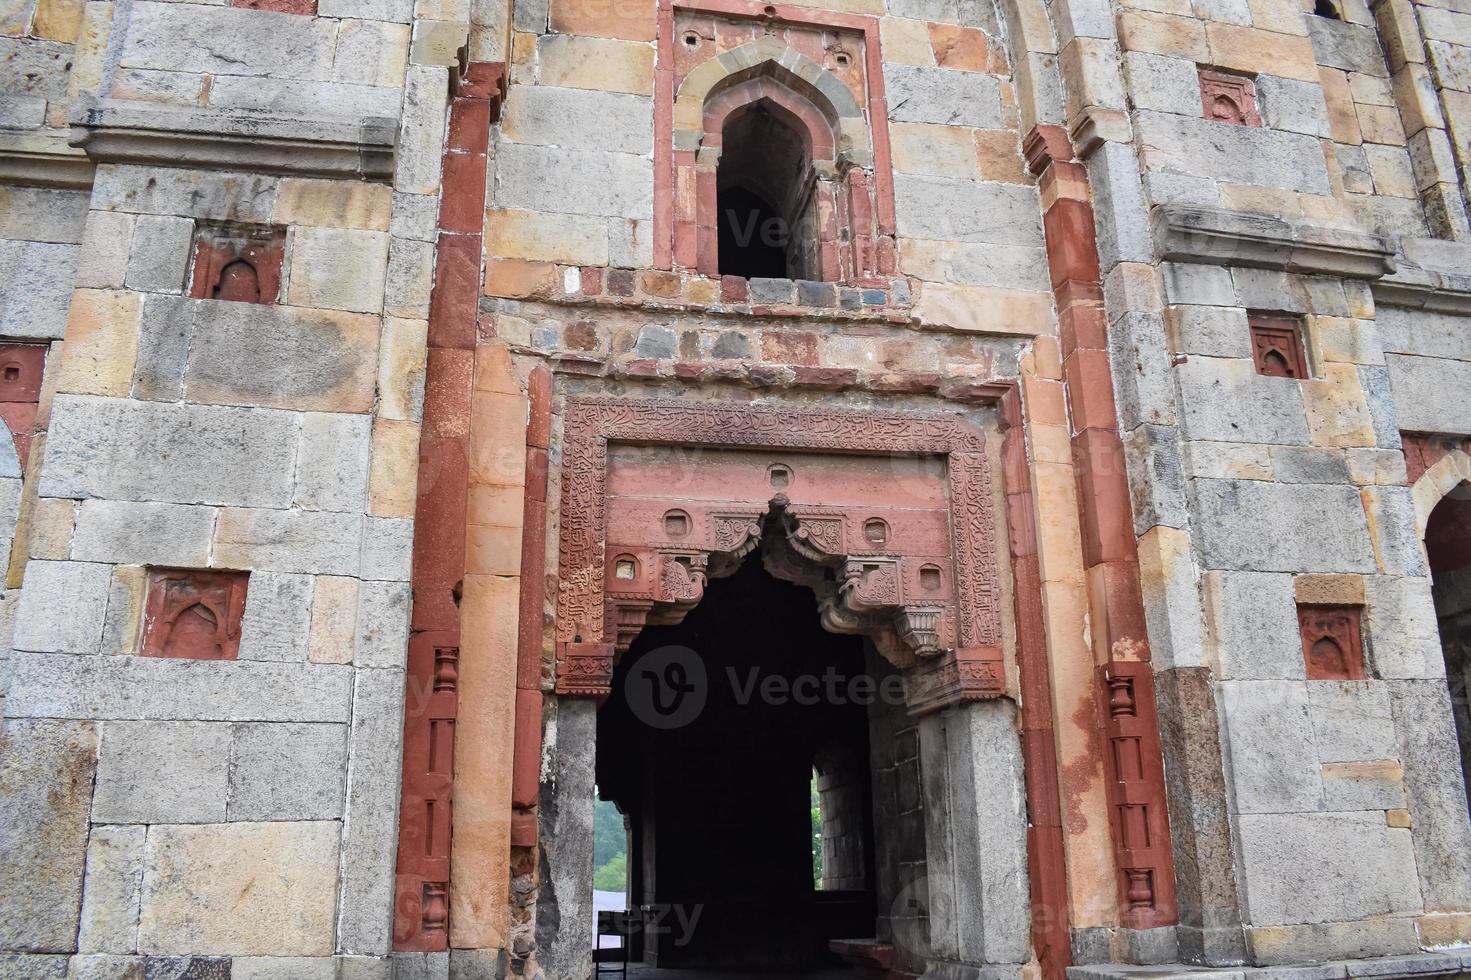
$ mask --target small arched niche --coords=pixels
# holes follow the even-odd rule
[[[723,151],[717,169],[718,270],[721,275],[801,279],[819,278],[816,178],[812,168],[810,143],[792,124],[792,116],[764,99],[744,105],[726,117],[722,130]]]

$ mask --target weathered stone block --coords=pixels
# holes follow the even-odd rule
[[[1330,191],[1327,170],[1317,138],[1304,135],[1230,124],[1143,110],[1135,117],[1145,148],[1144,163],[1151,168],[1240,183],[1327,195]]]
[[[598,217],[562,214],[538,214],[521,210],[493,209],[487,215],[485,246],[488,252],[504,258],[556,262],[586,266],[605,266],[610,264],[609,226],[606,220]]]
[[[343,808],[345,774],[348,768],[346,726],[338,724],[247,723],[234,725],[234,742],[228,768],[229,797],[228,814],[230,821],[289,821],[341,819]]]
[[[1193,61],[1138,51],[1126,51],[1123,57],[1123,66],[1132,100],[1137,108],[1183,115],[1198,115],[1201,111],[1198,68]]]
[[[75,560],[118,564],[199,567],[208,564],[211,537],[217,512],[216,508],[173,504],[101,500],[83,500],[77,509],[72,555]]]
[[[1305,676],[1302,645],[1298,631],[1298,621],[1290,575],[1249,571],[1205,572],[1202,583],[1207,620],[1217,645],[1218,675],[1224,679],[1260,680],[1267,679],[1300,680]]]
[[[998,79],[986,74],[888,63],[884,67],[884,79],[890,107],[890,118],[895,121],[944,124],[983,129],[998,129],[1004,122]]]
[[[278,179],[272,176],[125,165],[108,165],[99,168],[95,178],[92,201],[93,209],[143,214],[174,215],[209,221],[269,222]],[[229,15],[253,20],[260,15],[250,11],[228,10]],[[154,11],[176,5],[166,3],[152,3]],[[136,20],[129,25],[135,30],[143,29]],[[208,10],[199,6],[192,10]]]
[[[355,575],[358,571],[362,518],[357,515],[323,512],[256,509],[226,509],[221,512],[215,528],[214,562],[217,566],[316,574]]]
[[[1384,57],[1375,31],[1369,27],[1328,18],[1307,18],[1311,44],[1318,63],[1324,66],[1380,77],[1387,77]]]
[[[1366,622],[1375,674],[1383,678],[1443,678],[1445,669],[1433,600],[1428,579],[1375,576],[1367,581],[1367,613]]]
[[[598,38],[561,35],[545,35],[537,39],[536,53],[539,64],[539,83],[549,86],[621,92],[647,96],[653,91],[653,47],[647,44]]]
[[[1397,754],[1403,768],[1404,780],[1413,822],[1415,864],[1427,909],[1465,908],[1471,900],[1471,820],[1468,820],[1460,753],[1446,685],[1442,680],[1393,681],[1388,684],[1398,743]]]
[[[1324,799],[1326,809],[1340,811],[1401,809],[1406,805],[1402,771],[1399,763],[1393,759],[1355,762],[1327,763],[1323,766]]]
[[[61,338],[65,332],[72,285],[77,270],[80,248],[73,245],[0,240],[0,302],[0,332],[9,337],[24,338]]]
[[[895,180],[895,207],[899,234],[904,237],[951,242],[991,243],[1040,247],[1043,243],[1038,202],[1035,189],[1030,187],[983,183],[900,173]]]
[[[75,950],[88,830],[88,816],[97,755],[96,729],[92,723],[79,721],[48,721],[11,717],[0,724],[0,826],[3,830],[6,855],[0,866],[0,946],[24,952],[65,952]],[[16,704],[8,700],[6,709],[16,715]]]
[[[125,720],[200,720],[347,721],[351,687],[350,668],[337,665],[297,664],[125,657],[81,657],[64,654],[31,654],[12,658],[8,667],[10,682],[6,710],[16,717],[95,717]]]
[[[58,395],[54,401],[39,494],[49,496],[286,507],[291,502],[299,417],[290,413],[258,409],[150,403]]]
[[[1175,333],[1175,341],[1180,352],[1214,357],[1251,358],[1251,345],[1246,313],[1244,309],[1233,307],[1182,305],[1169,309]]]
[[[392,236],[433,243],[437,237],[438,231],[437,223],[439,202],[438,196],[429,194],[405,193],[393,191],[390,230]]]
[[[1320,810],[1323,802],[1322,780],[1309,713],[1306,686],[1302,681],[1222,681],[1219,690],[1227,737],[1229,776],[1235,790],[1236,809],[1240,813],[1270,813]]]
[[[1362,761],[1391,758],[1397,754],[1396,737],[1392,717],[1388,685],[1375,682],[1313,681],[1307,685],[1312,721],[1320,760],[1325,763]]]
[[[513,87],[504,108],[501,126],[501,137],[514,143],[550,146],[574,146],[587,150],[642,155],[652,152],[653,126],[653,100],[645,95],[634,95],[578,89],[520,85]],[[585,7],[589,5],[568,3],[568,7]]]
[[[339,930],[339,946],[344,952],[386,955],[391,947],[392,899],[394,884],[394,861],[401,783],[403,715],[406,679],[400,670],[357,670],[350,741],[352,763],[347,787],[346,834],[343,844],[342,895]]]
[[[531,211],[644,219],[652,219],[653,195],[652,163],[649,159],[631,154],[505,143],[499,146],[495,161],[496,178],[492,198],[497,207]],[[549,172],[561,175],[557,182],[545,179]]]
[[[313,577],[308,575],[255,571],[250,576],[238,652],[239,658],[250,660],[303,661],[307,658],[313,590]]]
[[[369,455],[371,443],[371,417],[367,415],[312,413],[302,416],[301,445],[298,457],[295,504],[304,509],[362,513],[367,501]]]
[[[428,325],[426,321],[388,317],[384,321],[379,359],[377,416],[400,421],[420,421],[422,414]]]
[[[140,900],[145,830],[144,826],[94,826],[91,831],[87,847],[87,862],[78,947],[83,952],[126,954],[136,951],[135,931]]]
[[[226,75],[327,80],[331,75],[337,25],[330,21],[268,14],[270,29],[264,31],[260,12],[238,8],[185,5],[165,2],[143,2],[133,12],[118,59],[121,66]]]
[[[1207,517],[1200,526],[1200,547],[1207,566],[1231,569],[1306,572],[1373,572],[1375,568],[1366,521],[1357,488],[1350,486],[1282,485],[1249,481],[1195,480],[1196,511]]]
[[[931,281],[1043,291],[1050,288],[1045,252],[1042,248],[991,244],[970,244],[930,241],[906,238],[900,241],[900,265],[904,272]]]
[[[411,518],[388,518],[368,517],[364,527],[361,579],[394,582],[408,582],[412,560],[412,542],[414,523]]]
[[[358,588],[357,633],[354,663],[361,667],[403,667],[406,658],[409,629],[410,590],[407,582],[389,582],[363,581]]]
[[[190,248],[193,236],[193,221],[187,218],[145,215],[138,217],[134,226],[125,282],[128,288],[150,292],[181,293],[190,258]]]
[[[138,938],[140,951],[154,953],[325,955],[332,951],[339,827],[332,822],[152,826],[148,835]]]
[[[131,214],[95,210],[88,215],[79,256],[75,285],[84,288],[118,288],[122,286],[127,272],[134,220]]]
[[[66,977],[70,980],[148,980],[145,958],[136,956],[103,954],[78,955],[71,960]]]
[[[292,305],[376,314],[382,310],[389,241],[387,233],[352,229],[297,227],[292,232],[292,266],[286,297]]]
[[[1246,899],[1252,923],[1264,925],[1344,921],[1384,915],[1404,915],[1422,910],[1409,831],[1386,827],[1382,812],[1249,814],[1240,816],[1238,833],[1247,886]]]
[[[156,294],[144,297],[139,325],[138,354],[132,380],[132,394],[135,398],[164,401],[178,401],[183,399],[183,383],[195,316],[200,306],[194,301],[186,298]]]
[[[282,178],[278,185],[274,205],[273,221],[277,224],[334,227],[388,232],[394,199],[390,188],[385,185],[358,181],[299,178]]]
[[[396,154],[394,187],[395,191],[424,195],[438,195],[446,124],[445,106],[449,86],[448,73],[445,68],[413,65],[407,70],[403,98],[403,117]]]
[[[351,663],[355,646],[358,579],[351,577],[317,576],[315,580],[308,646],[308,659],[315,663]]]
[[[13,639],[14,649],[66,653],[96,653],[101,640],[111,573],[110,565],[81,562],[32,560],[27,564],[25,586],[22,592]]]
[[[231,732],[229,725],[209,722],[107,721],[101,727],[101,747],[92,814],[97,823],[137,824],[148,823],[202,823],[224,821]]]
[[[234,957],[232,961],[231,980],[340,980],[337,965],[332,958],[267,956],[263,957]]]
[[[1270,128],[1324,138],[1331,138],[1332,132],[1321,86],[1317,83],[1284,78],[1263,73],[1256,78],[1256,93],[1264,124]]]
[[[1457,432],[1471,430],[1471,401],[1458,395],[1471,384],[1471,361],[1451,360],[1441,358],[1387,354],[1385,358],[1401,429],[1408,431]]]
[[[1193,357],[1176,368],[1185,436],[1193,440],[1304,445],[1310,440],[1300,384],[1292,379],[1272,378],[1258,374],[1253,364],[1247,360]],[[1252,405],[1252,411],[1242,412],[1242,405]]]
[[[394,239],[390,246],[384,290],[384,312],[391,316],[423,319],[428,317],[430,304],[434,265],[434,247],[429,243],[403,239]]]

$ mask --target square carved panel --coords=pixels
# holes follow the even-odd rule
[[[1357,680],[1365,678],[1361,634],[1362,607],[1350,605],[1300,605],[1297,610],[1308,680]]]
[[[1292,315],[1267,313],[1251,313],[1248,318],[1254,363],[1259,374],[1272,377],[1303,379],[1308,377],[1308,372],[1300,319]]]
[[[1204,119],[1259,128],[1262,124],[1256,105],[1254,84],[1251,78],[1202,69],[1198,75],[1201,93]]]
[[[237,658],[249,573],[244,571],[184,569],[150,569],[148,573],[140,656],[211,660],[232,660]]]
[[[200,226],[195,233],[190,297],[197,298],[274,305],[278,300],[285,245],[285,228],[271,227],[221,226]]]

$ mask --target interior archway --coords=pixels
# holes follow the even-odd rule
[[[719,233],[719,271],[721,275],[801,279],[814,277],[817,260],[817,227],[810,143],[763,99],[730,112],[722,128],[722,151],[716,174]]]

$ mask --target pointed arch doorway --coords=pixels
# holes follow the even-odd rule
[[[620,758],[632,751],[615,724],[621,685],[661,638],[652,630],[679,627],[706,598],[729,586],[741,616],[712,604],[707,616],[751,620],[752,591],[790,589],[786,614],[761,627],[796,630],[800,594],[825,636],[762,651],[753,666],[785,679],[835,661],[864,674],[898,676],[900,692],[883,728],[871,711],[831,725],[850,734],[850,750],[867,730],[868,785],[875,783],[874,734],[883,731],[890,747],[912,730],[915,764],[893,791],[908,794],[922,830],[909,834],[906,871],[885,877],[878,858],[907,838],[902,825],[867,792],[870,827],[859,833],[876,869],[844,914],[860,935],[909,956],[913,971],[960,977],[1017,973],[1030,956],[1026,810],[1016,704],[1008,695],[1007,627],[998,552],[997,497],[984,432],[954,415],[900,415],[694,402],[569,399],[565,412],[557,626],[556,696],[548,698],[540,848],[545,873],[537,911],[539,963],[549,976],[581,978],[592,973],[592,849],[577,829],[591,826],[594,786],[602,765],[613,793],[646,806],[648,781],[669,774],[597,758],[600,733]],[[811,885],[768,894],[763,923],[781,922],[780,937],[757,954],[794,964],[825,935]],[[639,898],[661,897],[661,851],[681,852],[678,830],[657,841],[666,812],[661,804],[639,815],[647,855]],[[778,760],[775,799],[769,826],[780,824],[812,762],[806,740],[794,736]],[[737,887],[721,927],[690,954],[731,966],[729,934],[757,894]],[[735,636],[707,665],[721,671],[749,652]],[[780,863],[777,880],[812,874],[795,858]],[[599,703],[610,713],[600,731]],[[798,855],[794,842],[775,849]]]

